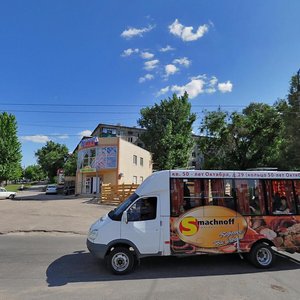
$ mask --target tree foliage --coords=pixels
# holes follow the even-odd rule
[[[187,164],[194,144],[192,136],[192,126],[196,118],[195,114],[191,112],[191,105],[188,100],[188,95],[186,92],[182,97],[178,97],[174,94],[172,98],[162,100],[159,105],[157,103],[152,107],[143,108],[141,111],[141,117],[138,121],[138,124],[143,128],[147,129],[140,139],[145,143],[146,149],[150,151],[153,156],[154,168],[158,170],[166,169],[181,168],[187,167]]]
[[[24,171],[24,177],[32,181],[36,181],[44,179],[46,176],[45,172],[42,170],[41,166],[37,165],[30,165],[26,167]]]
[[[282,156],[280,163],[285,169],[294,170],[300,170],[300,137],[299,139],[300,133],[300,88],[297,76],[292,76],[290,83],[289,93],[287,97],[287,101],[282,100],[278,103],[278,107],[280,108],[284,122],[283,142],[281,146]]]
[[[38,163],[41,167],[42,169],[47,175],[50,180],[53,180],[57,173],[57,169],[63,168],[66,158],[67,160],[68,154],[68,148],[64,145],[50,141],[48,142],[47,142],[45,146],[38,150],[35,154],[37,158]]]
[[[76,175],[77,167],[77,152],[74,153],[70,155],[69,156],[66,161],[63,168],[64,170],[64,175],[67,176],[74,176]]]
[[[21,161],[22,157],[21,152],[21,145],[18,140],[17,133],[17,122],[15,116],[11,114],[5,112],[0,114],[0,183],[5,180],[12,180],[20,178],[22,174]]]
[[[234,112],[230,114],[220,110],[213,112],[207,112],[200,128],[200,132],[203,136],[200,140],[199,145],[204,157],[204,168],[213,169],[244,169],[269,166],[277,166],[280,155],[280,147],[282,140],[283,121],[279,112],[276,107],[261,103],[252,103],[241,112],[243,113]]]

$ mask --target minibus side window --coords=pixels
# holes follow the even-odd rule
[[[271,180],[266,182],[266,187],[268,198],[268,209],[270,214],[275,215],[288,214],[288,215],[296,213],[296,206],[293,188],[292,180]]]
[[[263,185],[261,180],[247,179],[242,179],[240,180],[236,180],[235,183],[237,202],[237,211],[243,215],[265,215],[265,198],[263,190]]]
[[[138,200],[129,208],[128,213],[128,221],[143,221],[152,220],[156,219],[157,211],[157,198],[155,197],[146,197]]]
[[[294,185],[295,193],[295,198],[297,209],[297,213],[300,214],[300,180],[295,180],[293,181]]]

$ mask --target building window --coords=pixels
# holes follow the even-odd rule
[[[143,176],[140,176],[140,183],[144,182],[143,181]]]
[[[133,138],[132,137],[128,137],[128,140],[127,138],[128,142],[132,142],[131,143],[133,142]]]
[[[133,164],[137,165],[137,156],[135,155],[133,155]]]
[[[143,166],[143,159],[144,158],[140,157],[140,166]]]
[[[133,176],[133,184],[137,184],[137,176]]]

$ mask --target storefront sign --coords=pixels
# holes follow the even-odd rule
[[[85,168],[80,169],[81,174],[82,173],[85,173],[96,172],[96,168],[85,167]]]
[[[79,149],[86,148],[94,147],[98,145],[99,141],[98,137],[94,137],[86,139],[85,139],[81,141],[79,145]]]

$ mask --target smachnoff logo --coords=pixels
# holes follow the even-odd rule
[[[188,216],[181,220],[181,221],[179,225],[179,230],[183,235],[187,236],[191,236],[197,233],[200,227],[210,226],[225,225],[234,225],[235,219],[231,218],[223,220],[219,220],[215,218],[210,220],[198,220],[194,217],[190,216]]]

